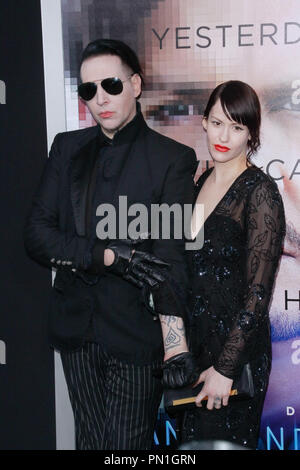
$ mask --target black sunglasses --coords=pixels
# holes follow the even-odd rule
[[[113,95],[117,95],[122,93],[123,89],[123,83],[130,79],[134,74],[133,72],[127,79],[122,81],[120,78],[116,77],[107,78],[103,79],[100,83],[102,87],[108,94]],[[92,99],[96,95],[97,91],[97,83],[93,82],[88,82],[78,85],[78,94],[83,100],[88,101]]]

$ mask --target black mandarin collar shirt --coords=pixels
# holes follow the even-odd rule
[[[140,103],[137,102],[137,112],[134,118],[120,130],[116,132],[112,139],[106,136],[103,132],[100,125],[98,123],[98,134],[99,144],[96,150],[97,154],[95,160],[95,164],[91,175],[88,194],[86,217],[86,226],[87,232],[94,241],[96,237],[96,209],[100,203],[111,203],[115,192],[119,176],[126,162],[126,158],[131,145],[135,140],[141,128],[145,123],[141,110]]]
[[[103,246],[104,245],[100,244],[99,254],[95,243],[97,239],[96,231],[96,227],[101,218],[95,214],[98,206],[103,203],[112,203],[123,166],[126,164],[127,155],[141,128],[145,123],[140,107],[140,103],[137,103],[137,112],[134,118],[120,130],[116,132],[112,139],[108,138],[103,132],[99,124],[98,125],[99,146],[96,149],[95,162],[93,170],[91,175],[87,199],[86,224],[87,233],[90,239],[90,247],[96,246],[94,252],[95,260],[100,257],[104,257]],[[87,341],[97,341],[97,336],[93,327],[93,321],[91,317],[91,322],[86,337]]]
[[[122,128],[115,133],[112,139],[108,138],[103,132],[101,128],[100,124],[97,124],[99,133],[99,142],[100,148],[107,145],[117,147],[123,144],[128,144],[132,143],[135,139],[137,134],[144,123],[145,122],[143,116],[141,112],[141,106],[139,102],[137,102],[136,105],[137,112],[134,118]]]

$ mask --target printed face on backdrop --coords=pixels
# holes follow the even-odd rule
[[[253,163],[261,167],[276,180],[284,201],[287,223],[287,234],[282,258],[270,310],[272,324],[273,340],[285,340],[300,335],[299,302],[286,299],[297,299],[299,295],[300,263],[300,90],[300,71],[297,58],[300,54],[300,27],[295,16],[299,6],[297,0],[292,0],[284,4],[279,0],[244,2],[234,2],[230,0],[202,2],[198,0],[189,0],[188,4],[180,0],[166,0],[157,3],[150,16],[144,19],[145,49],[145,75],[150,87],[142,96],[142,108],[150,125],[166,135],[194,147],[200,160],[210,160],[203,129],[201,113],[205,107],[209,94],[218,84],[231,79],[241,80],[252,86],[260,98],[262,109],[261,147],[257,155],[252,158]]]
[[[141,88],[141,81],[139,75],[135,74],[131,76],[132,72],[129,68],[122,64],[120,57],[112,55],[100,55],[102,56],[91,57],[84,61],[80,69],[82,83],[91,82],[97,83],[97,94],[90,100],[85,102],[95,121],[100,124],[103,132],[110,138],[119,130],[132,120],[136,113],[136,97],[140,94]],[[116,95],[109,94],[101,85],[101,81],[107,78],[113,77],[118,77],[123,83],[123,89],[121,93]]]

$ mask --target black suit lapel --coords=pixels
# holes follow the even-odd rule
[[[73,208],[76,230],[79,236],[86,236],[86,214],[87,200],[90,178],[99,150],[99,136],[94,137],[81,147],[79,151],[71,158],[71,200]]]

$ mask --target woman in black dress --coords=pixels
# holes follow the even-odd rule
[[[219,85],[211,95],[204,114],[203,125],[207,135],[208,148],[215,166],[204,172],[197,181],[195,188],[195,203],[192,221],[192,236],[196,236],[200,229],[204,229],[204,243],[202,249],[187,251],[191,275],[190,322],[186,329],[190,348],[201,365],[202,372],[197,383],[203,382],[202,390],[196,399],[197,409],[185,413],[182,428],[182,440],[224,440],[255,449],[258,441],[260,421],[271,365],[271,345],[268,309],[281,252],[285,230],[285,222],[283,204],[276,184],[271,178],[251,163],[250,157],[259,148],[260,106],[256,92],[244,82],[230,81]],[[240,375],[245,363],[250,363],[256,395],[251,399],[238,401],[228,398],[234,380]],[[204,204],[204,222],[196,213],[197,204]],[[209,397],[206,405],[202,401],[205,396]]]

